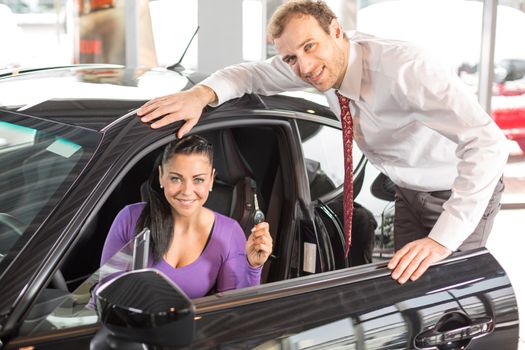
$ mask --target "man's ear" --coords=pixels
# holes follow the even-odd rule
[[[333,36],[338,39],[339,38],[343,35],[343,32],[341,27],[337,20],[337,19],[333,18],[330,24],[330,31]]]

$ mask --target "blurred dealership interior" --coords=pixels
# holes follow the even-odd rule
[[[276,53],[264,34],[266,23],[273,11],[283,0],[18,0],[0,0],[0,73],[23,67],[39,67],[65,65],[76,63],[99,63],[122,64],[134,67],[147,66],[165,67],[179,63],[183,69],[207,72],[238,62],[263,59]],[[525,0],[327,0],[346,30],[357,30],[380,36],[411,41],[420,45],[449,65],[478,96],[481,104],[492,116],[507,136],[510,156],[505,174],[506,190],[502,209],[518,213],[522,219],[525,212],[525,59]]]

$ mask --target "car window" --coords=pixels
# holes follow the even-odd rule
[[[36,306],[32,308],[30,313],[21,329],[21,335],[23,336],[47,333],[50,331],[93,324],[99,320],[96,311],[95,291],[121,274],[132,270],[139,255],[136,251],[141,249],[140,240],[136,238],[131,240],[119,250],[104,264],[71,293],[64,293],[56,294],[57,291],[52,289],[45,290],[36,302]],[[56,305],[48,315],[41,315],[38,313],[45,309],[37,305]],[[34,325],[35,320],[39,321]]]
[[[314,200],[336,188],[343,184],[344,180],[344,157],[341,130],[336,128],[308,121],[298,120],[297,122],[301,138],[303,152],[307,169],[307,173],[310,186],[311,199]],[[361,153],[354,143],[353,152],[354,170],[361,156]]]
[[[381,179],[379,171],[373,166],[367,162],[358,146],[354,142],[353,149],[354,189],[354,224],[353,230],[362,237],[368,237],[370,241],[367,247],[373,246],[372,261],[380,261],[392,256],[393,248],[393,201],[377,195],[377,188],[382,188],[382,182],[376,180]],[[298,120],[297,123],[302,142],[302,147],[308,174],[311,196],[311,200],[315,201],[344,183],[344,160],[341,129],[308,121]],[[342,254],[338,249],[339,245],[343,219],[343,205],[342,198],[339,194],[338,197],[318,207],[322,221],[317,223],[318,229],[325,230],[330,240],[337,268],[337,256]],[[354,266],[364,263],[355,252],[349,266]],[[339,218],[339,223],[334,223],[334,217]]]
[[[98,133],[61,124],[33,119],[29,117],[22,117],[6,112],[0,115],[0,176],[0,260],[14,249],[16,242],[23,236],[26,240],[38,229],[39,225],[47,216],[78,175],[91,156],[100,138]]]

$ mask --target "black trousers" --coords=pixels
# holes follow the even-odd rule
[[[394,223],[394,242],[396,251],[411,241],[427,237],[443,210],[443,204],[448,200],[451,195],[451,190],[445,191],[425,192],[406,189],[396,186],[395,214]],[[478,225],[474,231],[462,244],[458,250],[468,250],[485,246],[487,240],[493,225],[495,217],[501,206],[500,202],[504,188],[503,178],[501,178],[498,183],[483,215]]]

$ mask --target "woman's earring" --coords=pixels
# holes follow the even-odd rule
[[[160,188],[163,189],[163,185],[161,183]]]
[[[211,189],[210,187],[209,192],[212,192],[212,188]]]

